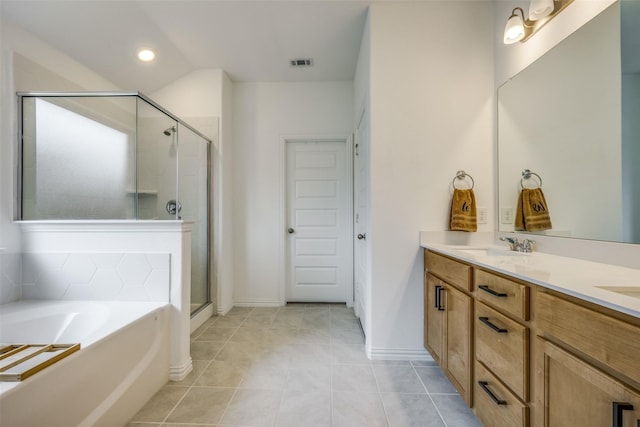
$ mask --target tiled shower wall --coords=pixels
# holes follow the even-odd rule
[[[169,302],[170,282],[170,253],[73,253],[38,253],[2,254],[2,303],[25,299],[86,300],[155,301]]]

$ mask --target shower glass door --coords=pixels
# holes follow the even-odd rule
[[[177,129],[177,122],[146,102],[138,99],[136,144],[137,156],[137,181],[136,218],[146,220],[166,220],[177,219],[179,212],[172,210],[171,203],[177,201],[178,140]]]
[[[179,159],[178,164],[178,200],[181,207],[181,219],[193,223],[191,250],[191,313],[193,314],[210,302],[209,269],[209,219],[208,215],[209,191],[209,156],[210,144],[200,136],[182,124],[178,124]]]

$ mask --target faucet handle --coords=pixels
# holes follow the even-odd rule
[[[524,239],[521,244],[522,251],[525,252],[529,253],[533,251],[533,249],[532,245],[535,244],[535,240],[528,239]]]

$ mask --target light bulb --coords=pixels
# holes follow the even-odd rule
[[[524,23],[521,17],[515,14],[515,10],[509,19],[505,27],[504,34],[504,44],[512,44],[522,40],[525,35]]]
[[[554,8],[554,0],[531,0],[529,7],[529,20],[535,21],[543,18],[547,16],[553,12]]]
[[[143,48],[138,51],[137,54],[138,59],[144,62],[149,62],[154,60],[155,58],[155,53],[151,49]]]

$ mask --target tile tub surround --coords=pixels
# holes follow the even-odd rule
[[[194,371],[181,382],[168,382],[131,421],[127,427],[173,426],[328,426],[373,426],[472,427],[481,425],[434,362],[416,361],[370,361],[365,355],[363,334],[352,309],[340,304],[290,304],[284,307],[266,308],[237,307],[225,316],[213,317],[191,335]]]
[[[48,253],[22,253],[22,299],[88,300],[141,301],[169,302],[170,267],[170,255],[166,253],[91,253],[85,252],[63,253]]]

